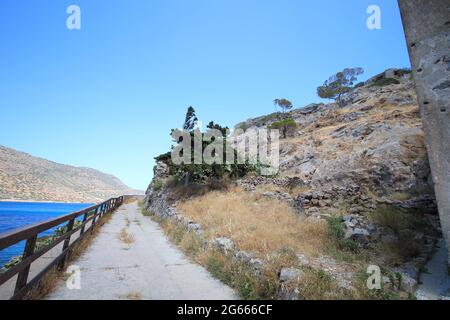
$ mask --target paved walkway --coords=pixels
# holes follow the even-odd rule
[[[107,224],[105,224],[88,249],[80,257],[77,261],[73,261],[71,265],[79,266],[81,271],[81,290],[68,290],[65,281],[61,280],[53,292],[48,295],[45,299],[67,299],[71,300],[108,299],[159,299],[163,300],[174,299],[198,299],[227,300],[237,298],[233,290],[212,277],[204,268],[189,261],[179,250],[169,243],[160,227],[148,217],[143,216],[136,203],[122,205]]]
[[[436,253],[426,266],[427,272],[422,273],[420,280],[421,283],[418,288],[416,295],[419,300],[450,300],[450,279],[447,268],[448,256],[448,252],[443,238],[438,244]]]

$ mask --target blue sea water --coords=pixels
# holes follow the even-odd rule
[[[4,232],[16,229],[28,225],[34,224],[69,213],[77,211],[93,205],[94,204],[64,203],[18,202],[0,202],[0,234]],[[0,251],[0,268],[13,257],[22,255],[25,242],[24,240],[10,247]],[[38,235],[41,236],[51,235],[57,227],[56,227]]]

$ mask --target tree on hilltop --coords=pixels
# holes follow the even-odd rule
[[[317,92],[320,98],[328,99],[332,99],[336,101],[340,105],[338,106],[343,106],[342,96],[351,91],[353,87],[354,83],[359,75],[365,72],[362,68],[347,68],[342,71],[335,74],[325,81],[323,85],[317,88]]]
[[[190,106],[187,111],[183,127],[184,130],[190,131],[194,130],[195,127],[198,121],[195,110],[192,106]]]
[[[273,101],[275,105],[276,106],[280,107],[284,113],[292,109],[293,107],[293,106],[292,102],[288,100],[283,98],[284,99],[276,99]]]

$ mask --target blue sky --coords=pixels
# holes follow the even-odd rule
[[[169,129],[181,126],[188,105],[194,106],[202,122],[214,121],[230,126],[248,118],[274,112],[273,98],[289,98],[297,108],[318,100],[315,89],[332,74],[346,67],[362,67],[366,70],[363,80],[390,67],[410,67],[397,2],[392,0],[310,0],[89,0],[16,0],[0,2],[0,144],[57,162],[94,168],[117,176],[131,187],[145,189],[152,177],[153,157],[168,150],[170,143]],[[380,5],[382,12],[382,30],[367,30],[367,7],[372,4]],[[81,30],[67,30],[66,25],[66,9],[71,3],[81,7]]]

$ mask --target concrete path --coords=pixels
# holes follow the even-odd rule
[[[443,239],[439,242],[437,250],[433,257],[426,266],[427,272],[422,274],[420,278],[420,284],[416,293],[416,297],[420,300],[450,300],[450,278],[447,267],[448,257],[448,252],[444,241]]]
[[[163,300],[174,299],[185,300],[194,299],[228,300],[238,298],[231,288],[212,278],[208,272],[200,266],[189,261],[178,249],[171,245],[158,225],[149,218],[142,215],[136,203],[122,205],[107,224],[105,224],[90,246],[78,260],[70,264],[81,268],[81,289],[68,289],[65,281],[61,280],[53,292],[48,295],[46,299],[86,300],[95,299],[159,299]]]

